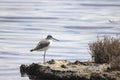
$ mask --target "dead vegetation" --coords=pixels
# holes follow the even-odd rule
[[[120,38],[118,37],[104,36],[101,40],[100,37],[97,37],[97,40],[91,43],[89,43],[89,44],[90,53],[92,57],[93,58],[95,63],[109,63],[110,65],[110,69],[119,70],[120,70]]]

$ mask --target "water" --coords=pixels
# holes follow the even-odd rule
[[[22,77],[20,76],[19,67],[21,64],[30,64],[33,62],[42,62],[43,60],[43,52],[32,52],[32,54],[29,50],[36,46],[36,45],[40,40],[44,38],[49,34],[54,35],[52,36],[60,40],[59,42],[55,41],[51,46],[51,47],[48,51],[46,57],[47,60],[56,59],[65,59],[73,61],[78,60],[82,61],[86,61],[90,59],[89,51],[88,47],[88,43],[94,41],[97,35],[101,36],[106,34],[109,35],[119,35],[120,33],[120,0],[67,0],[0,0],[0,80],[28,80],[28,77]]]

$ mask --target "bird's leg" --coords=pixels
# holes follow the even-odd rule
[[[45,63],[45,59],[46,51],[44,51],[44,65]]]

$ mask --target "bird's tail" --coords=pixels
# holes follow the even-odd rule
[[[30,52],[34,51],[34,49],[31,49]]]

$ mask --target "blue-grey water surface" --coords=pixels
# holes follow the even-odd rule
[[[34,62],[42,62],[43,58],[43,52],[32,52],[32,54],[29,50],[35,47],[38,42],[49,34],[54,35],[52,36],[60,40],[59,42],[55,41],[51,46],[51,48],[47,51],[46,60],[57,59],[65,59],[73,61],[78,60],[82,61],[86,61],[90,59],[88,43],[93,41],[95,40],[97,35],[101,36],[106,34],[109,35],[119,35],[120,33],[120,0],[0,0],[0,80],[28,80],[28,77],[22,77],[20,76],[19,67],[21,64],[30,64]]]

